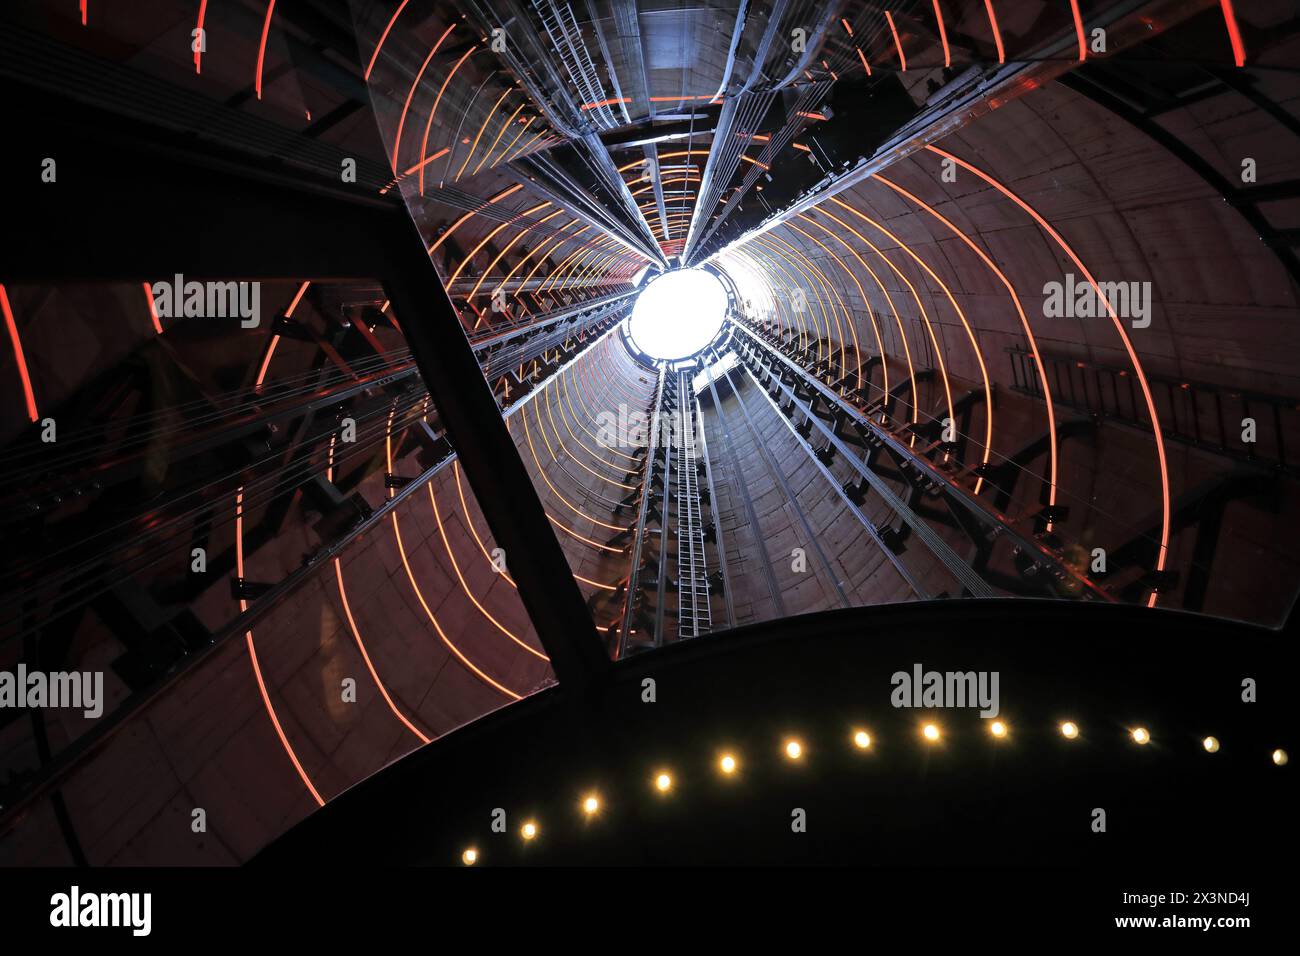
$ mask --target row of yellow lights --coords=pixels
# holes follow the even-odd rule
[[[717,767],[724,776],[733,776],[739,769],[739,760],[734,753],[725,752],[719,755]],[[787,760],[798,761],[804,757],[804,744],[796,738],[787,738],[783,744],[783,752]],[[599,794],[593,792],[586,795],[580,803],[582,812],[589,817],[595,816],[602,809]],[[674,781],[670,772],[665,769],[657,772],[652,781],[653,788],[662,794],[672,790]],[[923,739],[930,743],[938,743],[944,734],[938,724],[930,722],[922,725],[920,733]],[[874,742],[869,732],[857,728],[852,735],[853,746],[860,750],[869,750]],[[520,836],[525,841],[531,841],[539,835],[540,830],[536,820],[527,820],[520,829]],[[1148,745],[1152,740],[1150,732],[1145,727],[1136,727],[1129,731],[1130,738],[1138,745]],[[1009,736],[1009,726],[1003,720],[994,720],[988,726],[989,733],[995,738],[1004,739]],[[1063,737],[1072,740],[1079,738],[1080,730],[1078,724],[1072,721],[1063,721],[1058,728]],[[1216,753],[1220,748],[1220,741],[1214,736],[1206,736],[1201,744],[1207,753]],[[471,847],[462,851],[462,863],[473,866],[478,860],[478,849]],[[1290,757],[1284,749],[1279,748],[1272,752],[1271,759],[1276,766],[1284,766]]]

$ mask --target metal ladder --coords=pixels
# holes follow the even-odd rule
[[[710,590],[707,571],[696,453],[693,391],[690,370],[681,370],[679,374],[680,455],[677,488],[677,557],[679,606],[678,639],[708,634],[711,629]]]
[[[583,112],[605,128],[613,128],[620,124],[607,102],[608,97],[589,53],[570,4],[553,0],[532,0],[532,5],[539,18],[554,49],[560,58],[584,104],[589,106]]]

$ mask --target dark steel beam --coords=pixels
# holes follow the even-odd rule
[[[425,252],[419,232],[411,220],[403,216],[401,226],[386,231],[387,251],[393,263],[385,284],[431,395],[496,542],[504,549],[521,598],[560,683],[581,690],[610,665],[563,552],[466,337],[457,314]]]
[[[981,70],[971,67],[928,101],[927,106],[868,157],[862,157],[850,168],[838,174],[830,174],[798,198],[719,249],[708,250],[707,261],[732,248],[739,248],[759,235],[859,183],[913,153],[956,132],[1002,104],[1046,85],[1076,67],[1075,36],[1072,32],[1046,44],[1030,57]],[[1142,43],[1159,30],[1166,30],[1200,11],[1205,2],[1181,3],[1176,0],[1125,0],[1095,14],[1088,26],[1105,28],[1111,53]],[[688,246],[690,261],[694,262],[697,242]]]

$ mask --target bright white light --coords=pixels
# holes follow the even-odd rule
[[[726,316],[727,293],[718,279],[705,270],[685,269],[666,273],[652,280],[640,293],[635,303],[629,325],[631,337],[639,349],[651,357],[661,359],[679,359],[693,354],[708,344],[718,333]]]

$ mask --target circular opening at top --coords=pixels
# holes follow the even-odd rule
[[[628,331],[636,346],[647,355],[656,359],[673,360],[687,357],[707,346],[720,331],[727,314],[727,293],[721,282],[708,271],[699,269],[682,269],[665,273],[652,280],[639,294],[630,317]]]

